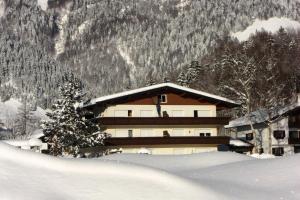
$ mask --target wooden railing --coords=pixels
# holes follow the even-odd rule
[[[226,125],[230,122],[229,121],[230,118],[226,117],[102,117],[100,118],[94,119],[102,125],[154,125]]]
[[[181,144],[185,144],[189,145],[194,144],[212,144],[216,145],[221,144],[229,144],[230,138],[231,137],[223,136],[199,137],[195,136],[194,136],[183,136],[179,137],[131,137],[133,138],[125,137],[116,137],[106,138],[104,142],[106,146],[111,146],[142,145],[162,145]]]

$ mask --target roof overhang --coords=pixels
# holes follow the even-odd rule
[[[229,108],[237,107],[241,105],[240,104],[232,100],[219,96],[193,89],[181,86],[171,83],[161,83],[163,84],[158,84],[146,87],[136,89],[118,93],[93,99],[90,100],[82,105],[82,107],[89,107],[93,106],[97,104],[113,104],[123,99],[127,99],[136,95],[139,95],[148,94],[151,92],[158,92],[162,90],[173,90],[186,93],[193,95],[198,98],[202,98],[207,100],[216,104],[220,104]]]

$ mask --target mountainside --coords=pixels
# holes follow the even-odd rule
[[[18,94],[22,91],[34,94],[42,106],[49,106],[49,96],[55,96],[58,84],[64,80],[64,74],[73,72],[84,81],[90,97],[97,96],[143,85],[150,79],[161,81],[166,77],[172,80],[176,77],[181,67],[202,56],[208,52],[220,38],[233,32],[242,31],[256,19],[267,19],[271,17],[284,17],[299,21],[300,11],[300,1],[280,0],[209,0],[121,0],[78,0],[74,1],[60,0],[0,0],[0,72],[2,95]]]

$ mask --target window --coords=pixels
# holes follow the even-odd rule
[[[194,117],[198,117],[198,111],[196,110],[194,110]]]
[[[133,137],[133,131],[132,130],[128,130],[128,137]]]
[[[277,148],[272,148],[272,154],[276,156],[282,156],[284,153],[284,148],[282,147],[275,147]]]
[[[289,131],[289,138],[296,139],[300,138],[299,136],[299,132],[297,131]]]
[[[132,110],[128,110],[128,117],[132,117]]]
[[[195,129],[194,134],[194,136],[206,137],[210,137],[212,133],[212,130],[210,129],[205,129],[199,128],[201,129]]]
[[[170,137],[170,135],[168,131],[166,130],[164,130],[163,133],[163,137]]]
[[[248,141],[253,140],[253,133],[247,133],[246,136],[246,140]]]
[[[165,94],[161,94],[163,95],[159,95],[158,98],[159,102],[162,103],[167,103],[167,95]]]
[[[273,134],[274,138],[279,139],[284,139],[285,135],[285,131],[283,130],[277,130],[273,132]]]
[[[294,153],[300,153],[300,146],[294,146]]]

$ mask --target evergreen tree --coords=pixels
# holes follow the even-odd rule
[[[78,107],[83,99],[82,84],[78,79],[74,78],[68,78],[67,82],[60,89],[60,98],[53,106],[52,112],[47,113],[50,120],[42,123],[42,125],[46,140],[50,147],[50,154],[55,155],[53,156],[70,155],[78,158],[80,149],[102,144],[106,134],[100,132],[99,126],[91,121],[85,118],[86,112]]]
[[[190,65],[187,66],[186,70],[182,71],[179,75],[177,79],[177,82],[181,85],[187,87],[191,87],[191,84],[194,83],[199,76],[201,66],[200,66],[198,61],[192,61]]]

